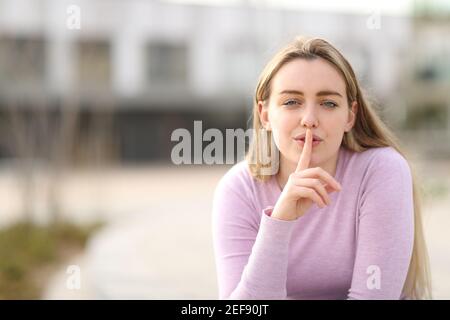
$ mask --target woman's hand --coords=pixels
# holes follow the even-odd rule
[[[307,129],[303,149],[295,172],[290,175],[286,184],[274,208],[271,216],[277,218],[284,220],[294,220],[304,215],[314,202],[321,208],[325,207],[331,203],[328,193],[341,190],[341,185],[326,171],[319,167],[313,168],[309,168],[312,150],[312,134],[310,129]]]

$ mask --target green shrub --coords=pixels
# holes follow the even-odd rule
[[[42,269],[57,265],[61,261],[64,256],[64,250],[71,248],[82,250],[85,246],[88,239],[103,223],[97,223],[86,226],[81,226],[69,223],[60,223],[44,226],[40,226],[28,223],[18,223],[0,230],[0,299],[38,299],[43,288],[39,287],[35,280],[36,276]]]

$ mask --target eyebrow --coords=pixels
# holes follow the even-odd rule
[[[320,91],[315,95],[318,96],[323,96],[336,95],[341,97],[343,96],[339,93],[335,91],[327,90],[322,90],[324,91]],[[303,95],[305,94],[301,91],[295,90],[284,90],[278,94],[281,94],[279,95],[286,94],[292,94]]]

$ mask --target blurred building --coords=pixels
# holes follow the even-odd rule
[[[25,111],[38,104],[49,110],[78,106],[81,120],[75,135],[75,153],[80,160],[92,147],[92,136],[99,126],[106,134],[98,143],[106,147],[108,155],[121,161],[170,160],[170,150],[175,143],[170,141],[171,132],[176,128],[193,129],[193,120],[203,120],[203,128],[248,128],[252,105],[252,97],[259,74],[267,60],[281,47],[298,34],[327,38],[340,49],[353,65],[364,87],[383,104],[393,100],[401,88],[405,71],[418,61],[411,61],[411,52],[421,52],[421,41],[440,42],[448,32],[448,21],[438,27],[440,36],[432,29],[428,30],[430,23],[413,20],[406,16],[381,16],[378,27],[369,26],[370,14],[349,14],[329,12],[308,12],[253,5],[244,0],[241,5],[215,6],[176,4],[164,1],[120,0],[73,1],[57,0],[0,0],[0,109],[2,113],[0,120],[4,122],[11,105]],[[424,78],[440,77],[441,65],[430,68],[426,61],[436,62],[433,56],[428,56],[419,67],[414,67]],[[10,156],[10,141],[3,131],[0,147],[0,156]],[[80,29],[70,29],[68,23],[75,13],[72,6],[80,10]],[[407,119],[409,101],[403,101],[403,107],[394,112],[397,120]],[[431,91],[421,84],[421,89],[412,89],[415,94]],[[440,101],[448,101],[448,96],[442,88]],[[411,101],[420,106],[419,100],[411,97]],[[423,34],[432,33],[430,37]]]
[[[414,16],[412,23],[412,35],[409,54],[404,57],[403,63],[402,80],[395,106],[401,111],[396,113],[397,123],[402,124],[403,135],[421,149],[423,153],[436,157],[450,157],[450,144],[445,142],[450,140],[450,3],[443,1],[415,1]]]

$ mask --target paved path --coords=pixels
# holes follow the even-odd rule
[[[126,212],[125,203],[130,205],[132,213],[111,215],[110,224],[96,235],[91,241],[85,254],[67,263],[81,266],[82,290],[69,290],[66,286],[66,280],[70,275],[65,273],[65,268],[52,280],[43,297],[45,299],[174,299],[217,299],[217,287],[211,239],[211,209],[214,187],[227,168],[216,167],[202,170],[194,169],[168,170],[164,169],[120,174],[117,182],[111,182],[118,190],[108,190],[108,199]]]

